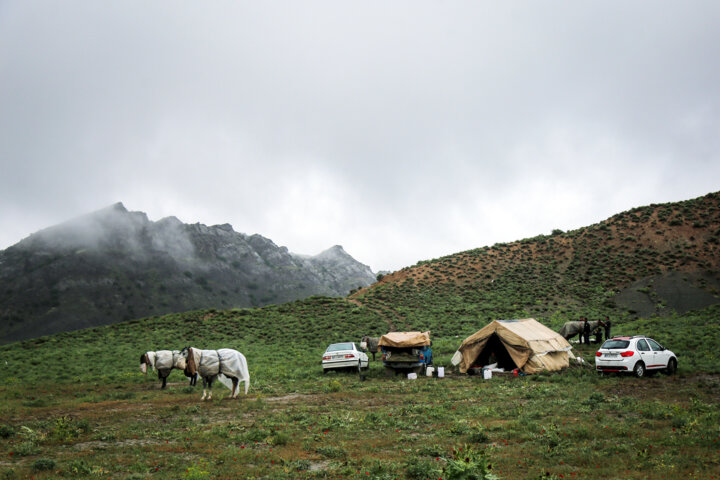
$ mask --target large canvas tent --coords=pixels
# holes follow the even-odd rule
[[[493,356],[499,367],[507,370],[518,369],[525,373],[536,373],[544,370],[555,371],[569,366],[569,358],[573,356],[570,344],[556,332],[543,325],[533,318],[517,320],[495,320],[464,340],[453,358],[453,363],[459,366],[460,372],[465,373],[473,366],[485,366]]]

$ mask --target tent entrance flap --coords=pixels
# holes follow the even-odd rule
[[[488,339],[485,345],[476,358],[474,362],[471,363],[472,367],[482,367],[497,362],[497,367],[505,369],[507,371],[512,370],[518,367],[510,355],[506,347],[500,339],[497,334],[493,333]]]

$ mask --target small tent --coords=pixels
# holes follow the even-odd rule
[[[472,366],[485,366],[493,356],[498,363],[497,367],[511,370],[516,368],[525,373],[536,373],[544,370],[555,371],[569,366],[569,358],[573,356],[570,344],[560,335],[533,318],[517,320],[495,320],[464,340],[453,358],[453,365],[459,365],[460,373],[466,373]]]

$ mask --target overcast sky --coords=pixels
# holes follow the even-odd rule
[[[391,270],[460,251],[589,225],[636,206],[691,199],[720,189],[720,1],[691,1],[366,1],[44,1],[0,1],[0,250],[36,231],[119,201],[155,220],[172,215],[187,223],[231,223],[236,231],[261,234],[296,253],[315,254],[336,244],[374,270]]]

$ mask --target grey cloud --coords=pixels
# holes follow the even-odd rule
[[[717,190],[720,113],[720,32],[720,6],[712,1],[608,3],[369,2],[354,4],[331,2],[222,2],[199,4],[170,2],[101,4],[89,1],[34,3],[15,1],[0,6],[0,222],[0,249],[43,227],[120,200],[130,209],[147,211],[153,220],[173,214],[185,222],[232,223],[236,230],[263,234],[299,253],[315,254],[336,243],[375,269],[394,268],[453,251],[591,223],[631,206],[690,198]]]

